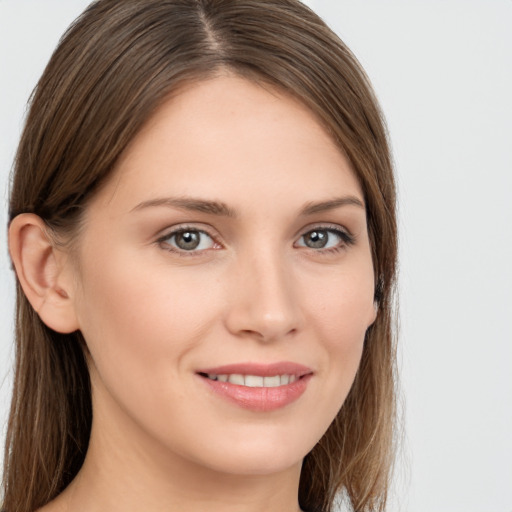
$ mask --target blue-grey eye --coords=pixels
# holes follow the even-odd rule
[[[297,245],[299,246],[306,247],[313,249],[326,249],[336,247],[345,241],[341,232],[331,229],[314,229],[301,236]]]
[[[165,239],[166,243],[179,249],[185,251],[191,251],[208,249],[213,247],[214,243],[213,239],[206,233],[202,231],[190,229],[185,229],[173,233]]]

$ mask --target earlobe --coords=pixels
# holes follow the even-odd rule
[[[44,323],[53,330],[63,333],[69,333],[78,330],[78,325],[73,298],[73,283],[70,276],[68,259],[61,249],[56,248],[48,234],[47,227],[42,219],[34,214],[21,214],[13,219],[9,227],[9,251],[20,283],[27,298]]]
[[[383,278],[381,275],[377,280],[374,291],[373,304],[372,317],[371,322],[369,326],[373,325],[377,318],[379,312],[382,299],[383,285]]]
[[[368,323],[367,328],[369,328],[373,325],[377,318],[379,310],[379,304],[375,301],[374,300],[373,305],[373,306],[370,310],[369,315],[370,317]]]

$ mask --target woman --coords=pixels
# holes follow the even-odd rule
[[[5,456],[5,511],[113,510],[329,511],[343,494],[355,511],[384,510],[392,452],[394,405],[394,352],[392,338],[392,297],[396,259],[395,191],[385,130],[373,93],[357,61],[321,20],[299,2],[251,0],[100,0],[92,4],[64,36],[36,88],[17,155],[10,204],[9,245],[18,280],[16,374]]]

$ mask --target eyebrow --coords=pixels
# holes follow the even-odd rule
[[[130,211],[134,211],[151,207],[166,206],[185,210],[194,211],[210,214],[235,218],[237,213],[232,209],[222,202],[189,197],[168,197],[166,198],[159,198],[142,202]]]
[[[365,209],[365,205],[358,197],[354,196],[343,196],[345,197],[334,198],[330,200],[317,202],[311,202],[306,204],[302,209],[300,213],[301,216],[306,216],[331,210],[336,209],[340,207],[350,205],[359,207]]]
[[[187,197],[168,197],[164,198],[158,198],[142,202],[133,208],[131,212],[152,207],[169,207],[233,218],[237,217],[236,211],[221,201],[209,200],[199,198]],[[365,209],[364,203],[357,196],[344,196],[324,201],[314,202],[310,202],[303,206],[299,213],[300,216],[307,216],[335,209],[349,205],[356,206]]]

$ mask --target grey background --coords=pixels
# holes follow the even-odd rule
[[[389,123],[400,193],[401,295],[400,361],[405,433],[390,510],[416,512],[512,512],[512,274],[511,270],[512,252],[512,0],[388,0],[309,0],[309,4],[338,32],[364,65],[374,85]],[[88,5],[86,0],[0,0],[0,190],[3,205],[7,200],[8,174],[21,128],[26,101],[65,27]],[[0,432],[4,432],[11,382],[14,281],[6,250],[6,207],[0,209],[0,376]]]

